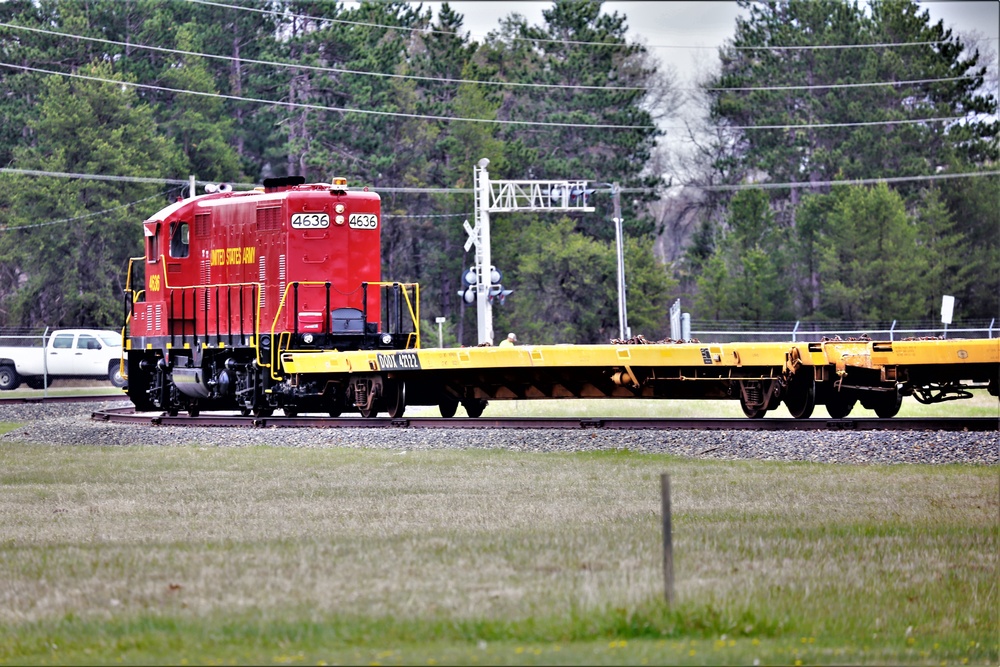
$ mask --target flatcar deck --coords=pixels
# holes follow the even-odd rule
[[[609,397],[739,399],[747,416],[757,417],[785,402],[794,416],[808,417],[815,405],[823,403],[834,418],[846,416],[858,401],[883,416],[893,416],[903,395],[912,395],[924,403],[968,397],[969,388],[987,388],[996,395],[1000,363],[1000,340],[836,341],[817,342],[703,344],[695,343],[628,345],[547,345],[512,347],[439,348],[392,351],[286,351],[281,354],[282,371],[298,379],[301,385],[313,378],[347,378],[362,394],[391,395],[388,404],[398,410],[406,402],[417,405],[441,404],[443,414],[458,402],[474,410],[476,400]]]

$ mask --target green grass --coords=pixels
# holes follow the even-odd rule
[[[331,448],[215,447],[208,443],[179,447],[56,447],[3,443],[0,454],[0,662],[20,664],[140,663],[403,664],[753,664],[827,663],[996,664],[998,657],[998,480],[996,468],[967,466],[860,466],[750,462],[708,462],[616,451],[564,454],[528,454],[498,451],[378,451]],[[676,600],[672,608],[663,602],[659,476],[671,473]]]

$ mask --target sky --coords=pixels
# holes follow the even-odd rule
[[[627,17],[630,37],[645,41],[665,64],[675,68],[683,85],[690,85],[700,68],[717,63],[716,50],[733,32],[736,18],[742,12],[735,2],[727,0],[705,1],[625,1],[606,0],[603,6],[604,12],[616,12]],[[996,41],[1000,34],[1000,3],[995,0],[970,0],[964,1],[932,0],[919,3],[928,11],[933,23],[942,20],[958,33],[976,30],[993,39],[994,54],[998,51]],[[543,24],[542,10],[552,6],[552,2],[515,0],[500,2],[476,0],[457,0],[449,3],[454,10],[463,15],[465,29],[475,38],[481,38],[488,32],[497,28],[501,18],[515,12],[521,14],[532,24]],[[423,2],[437,14],[441,2]]]
[[[744,13],[733,0],[605,1],[602,8],[605,13],[616,12],[625,16],[630,38],[645,43],[665,67],[672,68],[677,75],[676,84],[681,88],[693,88],[718,66],[717,48],[734,33],[736,18]],[[988,39],[994,61],[992,72],[1000,69],[996,59],[1000,49],[1000,3],[995,0],[926,0],[919,3],[920,7],[927,10],[933,24],[941,20],[958,35],[974,31]],[[531,25],[543,25],[542,11],[552,6],[551,0],[511,0],[500,2],[477,0],[451,0],[449,6],[464,17],[463,29],[479,42],[489,32],[498,29],[500,19],[514,13],[522,14]],[[660,141],[672,151],[687,152],[688,146],[677,120],[667,120],[666,136]],[[698,110],[682,107],[680,117],[690,119],[698,115]],[[423,6],[431,8],[436,16],[442,2],[423,2]]]

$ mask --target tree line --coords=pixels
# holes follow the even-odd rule
[[[666,204],[660,126],[677,117],[680,87],[643,45],[627,39],[628,19],[594,0],[554,2],[538,26],[513,13],[480,42],[463,30],[463,17],[444,4],[437,14],[407,2],[364,2],[350,8],[328,0],[239,0],[227,4],[157,0],[13,0],[0,4],[0,80],[5,93],[0,102],[0,207],[0,325],[118,327],[122,318],[121,292],[128,257],[141,254],[141,220],[184,193],[188,173],[203,181],[250,182],[289,174],[326,182],[339,175],[382,194],[383,273],[388,279],[421,282],[424,315],[449,318],[448,343],[475,343],[475,316],[460,300],[461,274],[469,265],[462,222],[473,217],[473,165],[486,156],[494,179],[583,179],[621,185],[631,329],[653,338],[667,333],[667,305],[681,295],[701,319],[904,319],[930,316],[942,290],[956,296],[966,317],[991,317],[998,310],[997,176],[914,181],[875,186],[829,186],[843,180],[994,171],[997,153],[996,94],[982,91],[985,71],[976,53],[909,1],[875,2],[868,14],[854,4],[829,1],[752,4],[721,52],[723,68],[700,88],[708,109],[693,178],[680,199],[694,199],[694,231],[675,240],[670,258],[653,250],[677,210]],[[605,342],[618,334],[614,234],[610,196],[594,194],[595,213],[564,215],[501,214],[493,218],[493,260],[514,292],[495,312],[496,331],[515,330],[526,342]],[[864,57],[835,50],[789,51],[783,46],[927,42],[922,46],[862,50]],[[871,88],[789,89],[863,81],[928,81]],[[966,122],[917,122],[913,119],[959,116]]]

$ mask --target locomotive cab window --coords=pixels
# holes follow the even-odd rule
[[[185,258],[189,256],[190,229],[188,223],[184,222],[171,223],[170,252],[170,256],[174,258]]]

